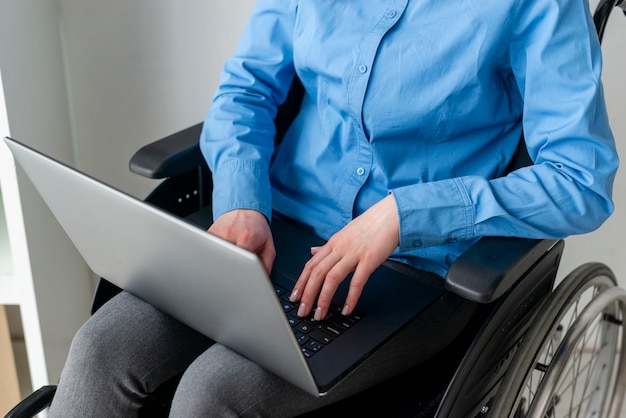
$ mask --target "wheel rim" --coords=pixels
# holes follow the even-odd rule
[[[599,292],[574,321],[553,355],[530,404],[529,417],[605,417],[612,403],[617,403],[613,409],[617,411],[621,406],[621,396],[614,397],[614,387],[619,393],[623,391],[620,381],[615,378],[624,375],[624,352],[619,351],[619,346],[624,343],[623,321],[626,302],[626,291],[616,287]]]
[[[600,293],[607,289],[615,287],[616,281],[610,269],[599,263],[589,263],[578,268],[565,278],[544,304],[534,319],[536,324],[526,337],[510,368],[510,373],[503,380],[500,391],[494,400],[491,410],[496,416],[520,417],[535,416],[586,416],[584,415],[562,415],[561,411],[556,409],[559,400],[563,398],[563,393],[555,392],[545,415],[528,415],[529,409],[533,405],[537,392],[568,329],[574,324],[585,308]],[[586,338],[586,342],[591,338],[606,341],[601,350],[588,353],[598,362],[613,363],[617,341],[615,331],[600,330]],[[583,368],[585,364],[580,356],[578,366],[571,368],[575,373]],[[607,377],[601,374],[592,376],[597,382],[603,382]],[[559,391],[564,391],[569,388],[563,387]]]

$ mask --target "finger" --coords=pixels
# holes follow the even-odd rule
[[[312,309],[329,272],[341,260],[338,256],[331,251],[327,256],[323,257],[310,271],[308,278],[302,290],[300,301],[301,305],[298,311],[298,316],[305,316],[309,315]]]
[[[272,241],[263,247],[261,252],[259,256],[268,274],[270,274],[272,270],[273,263],[275,259],[276,253],[275,248]]]
[[[333,298],[339,286],[347,277],[350,273],[354,271],[354,263],[344,258],[338,263],[333,266],[331,270],[327,273],[318,297],[317,304],[314,314],[315,320],[323,320],[328,313]]]
[[[312,247],[311,250],[313,257],[307,261],[307,262],[304,266],[302,271],[292,290],[289,300],[292,302],[296,302],[300,301],[303,291],[310,277],[311,273],[317,266],[321,260],[330,253],[330,249],[323,247]]]
[[[350,282],[348,293],[342,311],[342,315],[349,315],[353,313],[357,305],[363,290],[373,270],[359,265],[356,269]]]

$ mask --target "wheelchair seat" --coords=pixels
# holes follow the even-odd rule
[[[475,307],[473,316],[461,333],[444,349],[429,360],[404,373],[354,396],[301,416],[309,418],[338,414],[354,416],[415,417],[553,417],[568,416],[619,417],[626,388],[626,338],[624,319],[626,312],[626,291],[619,287],[612,271],[601,263],[586,263],[567,275],[557,286],[555,282],[564,245],[562,240],[538,240],[496,237],[483,237],[456,260],[443,281],[430,285],[441,286],[445,297],[468,299]],[[130,161],[131,171],[150,178],[165,179],[145,200],[182,218],[211,205],[211,174],[199,151],[198,140],[201,123],[148,145],[137,152]],[[52,385],[40,389],[16,406],[6,417],[30,417],[50,406],[56,388]],[[167,416],[172,394],[178,382],[174,378],[148,397],[140,415],[148,417]],[[303,93],[297,79],[276,120],[278,142],[297,112]],[[625,7],[624,0],[601,0],[593,14],[600,41],[608,18],[615,6]],[[92,312],[121,290],[101,278],[94,296]],[[531,163],[521,141],[516,166]],[[395,268],[409,268],[395,264]]]

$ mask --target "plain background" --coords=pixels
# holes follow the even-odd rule
[[[0,0],[0,62],[12,135],[116,187],[142,198],[158,183],[128,172],[128,162],[133,153],[145,144],[201,121],[210,105],[224,58],[232,54],[254,0]],[[43,320],[45,329],[54,330],[54,321],[69,324],[63,333],[50,331],[50,338],[58,342],[58,349],[48,357],[50,380],[56,380],[73,332],[86,319],[91,295],[91,277],[33,192],[26,189],[22,196],[34,276],[47,277],[49,283],[39,303],[54,303],[57,314]],[[615,184],[616,213],[602,228],[591,234],[568,238],[559,277],[584,262],[601,260],[613,268],[622,283],[626,287],[626,254],[622,240],[626,219],[626,176],[621,169]],[[605,60],[603,77],[612,126],[622,156],[626,155],[626,55],[623,51],[626,40],[626,18],[617,10],[609,22],[603,45]],[[80,286],[80,293],[68,300],[66,288],[58,284],[63,277],[81,277],[64,286]],[[63,312],[65,304],[81,304],[84,315],[65,318]]]

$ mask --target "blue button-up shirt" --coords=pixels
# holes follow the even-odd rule
[[[214,174],[214,217],[236,208],[256,209],[270,218],[273,209],[312,226],[319,235],[326,239],[390,192],[395,196],[400,222],[400,245],[393,257],[443,275],[453,260],[477,238],[485,235],[558,238],[595,229],[612,213],[611,189],[618,162],[606,112],[601,81],[601,50],[585,0],[258,0],[234,56],[225,63],[220,85],[204,125],[200,146]],[[277,150],[273,146],[275,108],[282,102],[296,73],[306,90],[300,113]],[[535,164],[505,175],[523,129],[529,153]]]

